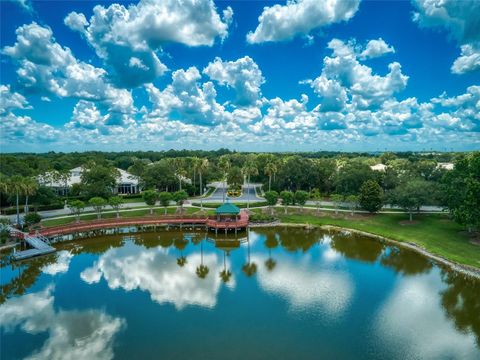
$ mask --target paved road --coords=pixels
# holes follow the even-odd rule
[[[248,202],[246,201],[255,202],[264,201],[263,198],[257,196],[256,192],[258,191],[258,184],[251,184],[248,186],[246,185],[242,186],[243,191],[241,196],[237,198],[231,198],[230,201],[241,202]],[[225,189],[221,183],[215,183],[215,191],[208,197],[203,200],[206,202],[223,202],[224,192]]]
[[[253,185],[251,188],[245,190],[241,197],[232,200],[236,202],[246,202],[249,198],[251,203],[263,201],[263,199],[256,196],[254,192]],[[37,212],[44,218],[58,217],[72,215],[71,211],[67,208],[62,209],[52,210]],[[217,188],[210,196],[202,201],[206,202],[221,203],[223,200],[223,188]],[[148,208],[144,202],[136,202],[134,203],[128,203],[123,205],[122,210],[130,209],[135,210],[143,208]],[[423,206],[419,209],[423,212],[436,212],[443,211],[443,207],[433,206]],[[320,201],[320,207],[334,207],[333,203],[329,201]],[[11,223],[16,223],[16,214],[3,216],[0,216],[10,219]],[[398,207],[393,207],[389,205],[385,205],[383,208],[384,211],[399,209]],[[86,207],[84,212],[92,212],[95,210],[91,207]],[[106,206],[104,212],[113,211],[113,210],[110,206]],[[307,205],[316,205],[315,201],[307,201]],[[198,199],[191,199],[189,202],[198,202]],[[23,212],[19,215],[23,220]]]

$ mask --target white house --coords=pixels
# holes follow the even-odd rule
[[[48,173],[38,178],[39,182],[45,186],[53,188],[59,195],[65,195],[68,188],[75,184],[81,183],[81,174],[84,168],[80,167],[77,167],[70,170],[70,176],[63,179],[57,179],[52,173]],[[119,172],[120,176],[117,180],[117,185],[113,192],[115,194],[134,194],[140,192],[139,182],[133,175],[121,169],[115,169]]]
[[[387,165],[381,164],[381,163],[379,164],[375,164],[377,165],[370,166],[371,170],[375,171],[379,171],[384,172],[386,171]]]
[[[452,170],[454,169],[454,164],[452,163],[440,162],[438,163],[437,164],[437,169]]]

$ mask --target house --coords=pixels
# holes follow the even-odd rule
[[[451,170],[455,169],[454,168],[454,164],[452,163],[441,162],[437,163],[437,169]]]
[[[375,171],[379,171],[384,172],[386,171],[387,165],[381,164],[381,163],[379,164],[375,164],[377,165],[370,166],[371,170]]]
[[[60,195],[66,195],[67,191],[72,185],[81,183],[81,176],[83,169],[82,167],[77,167],[70,170],[70,174],[69,177],[65,176],[65,178],[56,177],[53,173],[47,173],[38,178],[40,184],[52,188]],[[117,181],[117,185],[113,192],[115,194],[135,194],[140,192],[139,182],[134,176],[124,170],[116,168],[120,175]]]

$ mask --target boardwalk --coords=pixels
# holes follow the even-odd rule
[[[25,241],[28,245],[32,247],[31,249],[27,249],[22,251],[15,251],[13,255],[12,255],[14,260],[22,260],[37,256],[43,255],[55,252],[57,250],[48,244],[48,240],[40,234],[28,234],[14,228],[10,228],[10,232],[12,236],[16,237]]]
[[[56,236],[102,229],[121,227],[136,226],[174,225],[201,225],[205,226],[209,229],[216,230],[225,230],[223,231],[243,229],[247,227],[249,222],[249,217],[247,211],[241,211],[239,220],[226,222],[218,221],[212,217],[190,215],[186,216],[180,216],[176,215],[156,217],[144,217],[126,218],[106,219],[89,221],[45,228],[39,230],[38,233],[47,238]]]

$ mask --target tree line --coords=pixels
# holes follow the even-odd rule
[[[70,168],[83,165],[88,171],[82,172],[81,183],[73,186],[66,195],[70,200],[88,201],[96,196],[108,200],[119,176],[116,167],[125,170],[137,178],[142,188],[160,193],[173,193],[183,191],[189,196],[199,196],[205,193],[206,184],[212,181],[221,181],[237,190],[245,181],[263,184],[267,199],[276,193],[283,203],[302,203],[305,191],[307,200],[329,199],[336,205],[343,203],[353,207],[360,206],[368,210],[375,211],[385,203],[400,206],[412,214],[423,205],[434,205],[447,207],[457,221],[472,229],[478,227],[478,213],[479,153],[393,153],[373,154],[317,153],[241,153],[222,149],[215,151],[196,151],[130,152],[110,153],[96,152],[78,153],[12,154],[0,156],[0,187],[2,206],[15,206],[20,200],[28,211],[28,200],[33,204],[42,204],[42,200],[59,201],[64,199],[54,195],[48,187],[38,183],[37,176],[49,174],[57,181],[66,180]],[[450,161],[455,163],[455,170],[449,171],[437,164]],[[373,171],[371,166],[377,164],[387,165],[384,171]],[[368,204],[367,198],[377,198],[377,205]],[[293,200],[289,200],[289,193],[293,194]]]

